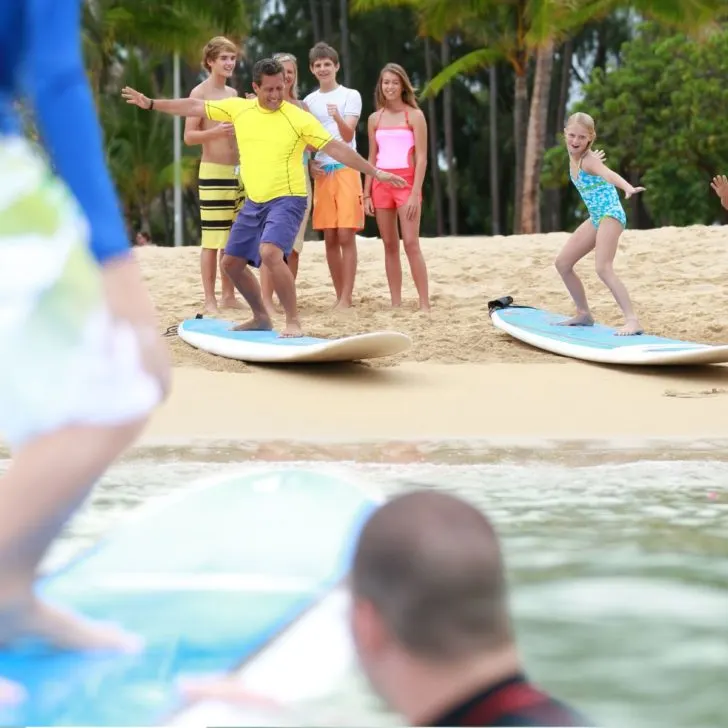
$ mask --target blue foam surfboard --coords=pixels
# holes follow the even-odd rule
[[[628,336],[617,336],[617,329],[597,323],[592,326],[559,326],[568,316],[533,307],[513,305],[511,296],[489,302],[489,314],[494,325],[519,340],[552,353],[593,362],[638,365],[677,365],[710,364],[728,362],[728,345],[716,345],[671,339],[647,334]]]
[[[219,356],[251,362],[268,363],[317,363],[353,361],[395,355],[407,350],[412,343],[408,336],[400,332],[392,331],[371,332],[329,339],[306,336],[291,338],[282,337],[278,331],[234,331],[235,322],[212,318],[196,318],[183,321],[177,326],[177,333],[185,342],[197,348]]]
[[[366,492],[338,477],[304,469],[273,470],[224,478],[145,508],[110,537],[40,583],[42,597],[94,618],[114,622],[144,637],[148,645],[141,655],[127,656],[57,652],[31,643],[0,652],[0,675],[23,684],[30,697],[20,707],[0,708],[0,725],[84,726],[153,725],[181,707],[174,685],[185,674],[229,671],[244,663],[334,588],[347,573],[359,529],[378,502]]]

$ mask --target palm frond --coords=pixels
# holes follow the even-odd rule
[[[501,49],[481,48],[457,59],[437,74],[425,87],[420,96],[423,99],[437,95],[443,88],[459,75],[465,75],[479,69],[486,67],[503,58],[503,53]]]

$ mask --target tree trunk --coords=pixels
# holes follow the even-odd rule
[[[160,193],[160,205],[164,227],[164,240],[172,240],[174,235],[174,230],[167,199],[167,190],[163,189]]]
[[[515,85],[514,118],[515,178],[514,214],[513,221],[514,233],[518,235],[521,231],[521,211],[523,188],[523,181],[528,109],[527,70],[527,60],[524,53],[521,67],[516,69]]]
[[[556,134],[560,136],[565,125],[567,107],[571,83],[571,73],[573,54],[573,39],[569,37],[563,45],[562,54],[561,75],[556,120]]]
[[[341,59],[343,67],[343,75],[344,85],[348,87],[352,86],[351,75],[352,64],[350,52],[348,15],[349,11],[349,4],[348,0],[340,0],[340,24],[341,46]]]
[[[490,151],[490,176],[491,198],[491,213],[492,235],[499,235],[501,231],[500,218],[500,194],[498,140],[498,110],[497,106],[498,96],[497,67],[492,64],[489,69],[489,107],[490,117],[489,121]]]
[[[193,221],[191,225],[193,232],[186,237],[192,245],[199,245],[201,236],[201,227],[199,204],[197,197],[190,187],[183,193],[183,218],[186,230],[190,233],[190,227],[187,222],[189,220]]]
[[[322,36],[320,16],[319,15],[319,0],[309,0],[309,6],[314,44],[320,41]]]
[[[554,46],[551,40],[538,49],[536,60],[536,69],[533,93],[529,118],[524,168],[522,214],[521,231],[526,234],[541,232],[540,199],[540,177],[545,147],[549,100],[553,67]]]
[[[430,176],[432,180],[436,220],[436,228],[438,237],[444,236],[445,232],[444,228],[443,203],[440,173],[438,153],[438,143],[439,137],[436,104],[435,99],[431,96],[427,98],[428,120],[428,137],[430,160],[429,164]],[[431,50],[431,43],[429,37],[424,38],[425,70],[428,83],[433,77]]]
[[[140,230],[148,232],[151,236],[151,226],[150,205],[148,201],[144,200],[139,202],[140,225]]]
[[[454,153],[454,142],[452,98],[452,89],[451,84],[447,84],[444,89],[443,94],[445,150],[446,154],[448,191],[449,235],[457,235],[457,223],[458,217],[456,175]],[[441,61],[443,69],[450,64],[450,52],[449,39],[446,35],[441,44]]]
[[[561,73],[558,102],[557,102],[555,124],[553,138],[555,144],[563,143],[561,136],[565,124],[567,107],[571,82],[571,70],[573,55],[573,39],[569,37],[563,45],[561,55]],[[549,212],[549,231],[559,231],[563,228],[561,215],[562,195],[562,190],[558,187],[548,191],[547,195]]]
[[[597,30],[597,46],[594,58],[593,70],[597,68],[604,70],[606,68],[608,48],[609,49],[608,43],[607,28],[605,23],[599,23]]]
[[[332,0],[322,0],[323,6],[323,40],[331,45],[334,42],[333,37],[333,27]]]

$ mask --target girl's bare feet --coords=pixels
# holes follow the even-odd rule
[[[280,333],[280,338],[296,338],[304,336],[299,322],[296,320],[285,323],[287,324]]]
[[[640,335],[644,331],[637,318],[627,318],[623,327],[616,331],[616,336],[625,336]]]
[[[590,313],[577,313],[576,315],[563,321],[558,322],[556,325],[565,326],[594,326],[594,320]]]

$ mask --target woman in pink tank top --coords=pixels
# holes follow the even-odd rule
[[[422,254],[419,241],[422,195],[422,187],[427,165],[427,127],[425,117],[417,104],[413,87],[405,70],[397,64],[389,63],[381,70],[375,93],[376,111],[368,118],[369,150],[369,162],[379,168],[398,174],[407,180],[408,185],[402,189],[380,183],[369,176],[365,176],[364,195],[365,213],[375,215],[385,251],[385,266],[393,307],[401,306],[402,274],[400,255],[400,233],[418,296],[420,311],[430,311],[427,268]]]

